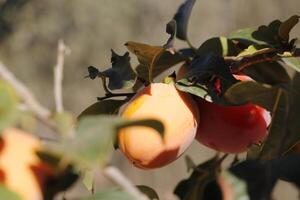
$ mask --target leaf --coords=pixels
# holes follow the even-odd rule
[[[270,111],[272,111],[275,103],[276,98],[278,94],[279,89],[266,84],[262,84],[257,82],[251,81],[242,81],[244,82],[239,82],[230,87],[225,93],[224,96],[225,100],[231,103],[236,105],[240,105],[248,103],[252,103],[260,106],[265,108]]]
[[[176,33],[177,38],[183,40],[187,40],[187,32],[188,24],[192,9],[196,1],[197,0],[185,0],[185,1],[179,8],[173,18],[177,23],[177,35]]]
[[[300,72],[300,62],[297,58],[293,57],[285,57],[287,58],[282,58],[282,60],[285,64],[298,72]]]
[[[5,83],[0,80],[0,126],[0,134],[1,134],[3,129],[14,124],[17,121],[19,113],[17,109],[18,100],[17,96],[13,90],[9,85]]]
[[[173,48],[174,50],[174,45],[177,29],[177,25],[175,20],[171,20],[167,25],[166,28],[166,32],[171,35],[170,36],[167,42],[163,47],[168,50],[171,51],[172,54],[174,52]]]
[[[288,131],[283,145],[282,148],[282,152],[284,153],[286,152],[300,141],[299,130],[300,132],[300,123],[299,125],[300,119],[300,104],[299,106],[300,98],[300,74],[296,73],[292,81],[289,92],[289,106],[290,108],[289,115],[286,126]]]
[[[203,86],[199,85],[201,84],[190,85],[189,81],[186,79],[181,79],[175,83],[176,88],[181,91],[186,92],[199,97],[204,98],[208,95],[206,90],[203,89]]]
[[[281,26],[282,22],[278,20],[274,20],[276,21],[272,21],[269,25],[265,26],[266,25],[261,26],[255,31],[252,34],[253,37],[257,40],[263,41],[270,45],[277,47],[281,45],[280,43],[279,32],[279,27]]]
[[[197,55],[205,54],[213,52],[215,54],[221,56],[233,56],[237,55],[237,50],[233,42],[225,37],[215,37],[207,40],[203,43],[201,45],[198,49],[197,51]]]
[[[214,54],[215,53],[209,53],[205,55],[200,55],[196,57],[191,61],[190,66],[184,77],[184,78],[195,79],[204,80],[205,78],[209,78],[213,75],[215,75],[222,79],[222,81],[226,82],[229,84],[235,83],[237,81],[236,80],[232,75],[229,68],[222,57]]]
[[[94,182],[94,178],[93,174],[94,175],[92,170],[85,170],[83,173],[83,175],[82,182],[87,189],[87,190],[92,191]]]
[[[107,114],[117,114],[119,109],[123,104],[127,102],[127,100],[116,100],[110,99],[108,100],[98,101],[87,108],[79,114],[78,119],[79,119],[84,116],[92,115]]]
[[[219,181],[221,179],[226,185],[224,189],[225,191],[227,190],[229,189],[231,191],[231,195],[227,195],[230,196],[232,200],[250,200],[249,196],[248,195],[247,186],[246,182],[239,178],[234,175],[228,171],[223,171],[219,177]],[[225,192],[225,198],[223,193],[223,198],[226,199],[226,192]],[[222,185],[219,186],[223,187],[222,186]],[[220,182],[218,183],[220,184]]]
[[[251,200],[263,200],[270,199],[271,193],[275,184],[277,178],[272,176],[270,171],[270,167],[259,162],[254,160],[248,160],[240,163],[230,168],[229,171],[237,177],[243,180],[247,183],[247,190]]]
[[[57,129],[60,134],[65,135],[70,134],[70,130],[71,132],[74,126],[75,121],[71,113],[65,112],[61,113],[55,113],[54,117],[53,118],[56,124]]]
[[[192,60],[189,65],[185,74],[182,79],[177,81],[176,86],[180,90],[188,92],[201,97],[205,96],[207,92],[204,93],[205,90],[203,90],[204,87],[208,89],[209,94],[212,98],[214,102],[220,99],[217,97],[216,93],[215,95],[213,90],[210,90],[210,88],[215,88],[215,84],[210,80],[218,78],[220,81],[221,90],[222,92],[226,90],[232,85],[237,82],[231,73],[229,68],[226,64],[223,57],[216,55],[213,53],[209,53],[207,54],[199,55]]]
[[[79,122],[76,131],[76,135],[66,138],[63,142],[61,149],[70,160],[74,160],[79,166],[85,167],[102,166],[106,164],[110,157],[112,152],[113,142],[116,136],[118,129],[123,128],[130,126],[148,126],[157,130],[159,134],[163,134],[164,128],[162,123],[156,120],[149,119],[139,120],[126,120],[121,118],[108,115],[99,115],[95,116],[90,116],[82,117]]]
[[[109,189],[111,190],[102,191],[92,195],[89,197],[84,198],[81,200],[136,200],[136,199],[127,193],[122,191],[118,189]]]
[[[259,55],[268,53],[276,51],[275,50],[275,49],[267,47],[264,45],[251,45],[249,46],[248,47],[248,48],[243,50],[243,51],[239,53],[237,57],[243,57],[247,58],[252,57]]]
[[[236,40],[243,43],[247,46],[254,44],[266,44],[265,42],[257,40],[252,36],[252,34],[255,30],[255,28],[244,28],[246,29],[241,29],[231,33],[228,37],[228,39]]]
[[[248,67],[244,68],[242,72],[249,76],[256,81],[261,83],[272,84],[270,85],[279,84],[285,84],[289,83],[290,79],[290,78],[286,70],[282,65],[277,62],[265,62],[263,63],[255,64],[250,67]]]
[[[292,16],[281,24],[278,31],[279,36],[285,41],[288,42],[289,40],[289,34],[293,27],[299,22],[299,18],[300,16],[294,15]]]
[[[113,90],[120,89],[129,89],[133,87],[135,83],[136,79],[136,75],[135,71],[131,68],[129,53],[127,52],[122,56],[117,54],[112,50],[111,49],[112,54],[111,59],[112,67],[102,72],[104,76],[108,77],[109,81],[108,85],[109,89]]]
[[[289,106],[288,108],[288,97],[287,93],[283,89],[279,89],[277,95],[274,99],[275,100],[274,107],[272,111],[272,118],[271,125],[270,125],[267,138],[263,144],[261,151],[258,156],[260,160],[269,160],[277,157],[281,155],[282,145],[283,142],[286,134],[286,130],[288,113]]]
[[[299,169],[300,165],[300,155],[294,154],[296,155],[288,155],[279,157],[269,161],[261,162],[254,160],[247,160],[240,163],[234,166],[229,169],[231,173],[243,180],[247,182],[248,192],[252,200],[262,200],[271,199],[272,192],[274,187],[276,183],[279,179],[295,184],[299,189],[300,185],[300,173]]]
[[[188,179],[183,180],[177,184],[177,185],[174,191],[174,194],[178,196],[180,200],[205,200],[205,189],[209,184],[215,180],[219,167],[220,166],[216,165],[217,157],[215,157],[197,166],[192,173]]]
[[[134,42],[128,42],[125,44],[129,51],[133,53],[137,56],[140,65],[137,66],[136,70],[138,74],[138,76],[143,78],[146,80],[151,82],[153,78],[160,74],[164,71],[168,69],[178,63],[183,61],[185,58],[178,53],[173,54],[161,47],[153,46],[146,44]]]
[[[21,200],[21,197],[17,194],[15,192],[11,191],[2,184],[0,186],[0,199],[7,200]]]
[[[155,190],[147,186],[143,185],[137,185],[136,187],[150,199],[148,200],[159,200],[159,197]]]

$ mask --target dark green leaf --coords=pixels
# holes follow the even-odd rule
[[[116,100],[110,99],[108,100],[98,101],[87,108],[82,112],[79,114],[78,118],[80,118],[84,116],[92,115],[107,114],[117,114],[119,109],[123,104],[127,102],[127,100]]]
[[[271,199],[272,191],[278,179],[293,183],[299,188],[300,186],[300,173],[299,169],[300,165],[300,155],[285,155],[287,156],[282,156],[269,161],[261,162],[254,160],[250,160],[244,161],[230,168],[230,172],[241,179],[246,181],[249,195],[251,200],[262,200]]]
[[[137,185],[136,187],[150,199],[148,200],[159,200],[159,197],[155,190],[147,186],[143,185]]]
[[[231,173],[232,173],[239,178],[245,181],[246,181],[247,185],[248,194],[249,194],[251,200],[263,200],[270,199],[271,193],[276,181],[275,177],[271,176],[270,168],[268,166],[264,165],[257,161],[252,160],[248,160],[234,166],[229,169]]]
[[[171,20],[167,25],[166,28],[166,32],[171,35],[170,36],[166,44],[162,46],[164,47],[164,48],[169,50],[172,51],[173,51],[174,47],[174,45],[177,29],[177,25],[175,20]]]
[[[300,104],[299,106],[300,98],[300,74],[296,73],[292,81],[289,92],[290,109],[289,113],[289,117],[287,121],[287,130],[288,130],[284,143],[282,147],[282,152],[286,152],[300,141],[300,134],[299,136],[300,128]]]
[[[279,28],[281,25],[282,24],[281,21],[277,20],[276,20],[267,25],[266,27],[265,25],[261,26],[255,31],[253,32],[252,36],[257,40],[259,40],[276,47],[278,47],[279,44],[280,46],[280,39],[278,33],[279,35]]]
[[[219,169],[219,165],[216,165],[217,157],[215,157],[197,166],[189,178],[182,181],[177,185],[174,191],[174,194],[178,196],[180,200],[205,200],[205,193],[204,193],[207,186],[216,179],[217,173]]]
[[[119,89],[127,89],[132,88],[135,83],[136,79],[136,75],[135,71],[131,68],[129,53],[127,52],[122,56],[121,56],[117,54],[112,50],[111,63],[112,61],[112,67],[102,72],[104,76],[108,77],[109,81],[108,87],[112,90]]]
[[[136,200],[136,199],[127,193],[117,189],[110,189],[110,190],[99,192],[90,196],[90,197],[83,198],[82,200]]]
[[[217,37],[209,39],[208,40],[201,44],[197,51],[197,55],[200,55],[210,53],[212,52],[213,53],[220,56],[234,56],[238,53],[236,48],[233,42],[225,37]]]
[[[71,187],[73,186],[80,176],[78,174],[71,165],[67,165],[69,166],[64,166],[64,169],[61,169],[57,170],[55,176],[48,178],[44,186],[45,188],[44,194],[43,192],[44,198],[42,199],[54,199],[55,196],[60,192],[65,191]]]
[[[188,24],[192,9],[196,1],[197,0],[185,0],[185,2],[180,6],[175,15],[174,18],[176,20],[177,24],[177,35],[176,33],[177,38],[181,39],[182,40],[187,40],[187,32]]]
[[[267,138],[263,144],[262,148],[259,154],[259,159],[264,160],[269,160],[277,157],[282,154],[282,147],[286,133],[288,112],[289,107],[288,102],[288,96],[287,92],[282,89],[278,89],[277,95],[274,99],[275,101],[272,112],[272,121],[269,130]]]
[[[299,16],[295,15],[292,16],[281,24],[278,31],[279,36],[285,41],[288,42],[289,40],[289,34],[292,29],[299,21]]]
[[[225,93],[224,96],[225,100],[229,102],[230,103],[238,105],[249,103],[251,103],[259,105],[265,108],[270,111],[272,111],[278,94],[279,89],[266,84],[263,84],[252,81],[244,81],[235,84],[228,89]]]
[[[109,115],[99,115],[97,116],[87,116],[80,119],[78,126],[76,130],[76,135],[66,138],[63,143],[61,147],[66,156],[75,161],[81,166],[86,167],[90,167],[102,165],[106,164],[112,153],[113,142],[116,136],[118,129],[123,128],[130,126],[148,126],[157,130],[161,135],[164,130],[163,124],[156,120],[147,119],[141,120],[136,120],[132,121]]]
[[[21,200],[22,198],[20,196],[6,188],[5,186],[1,184],[0,187],[0,199],[7,200]]]
[[[18,118],[18,115],[19,113],[17,109],[18,99],[15,93],[11,87],[7,84],[1,81],[0,82],[0,134],[1,134],[3,129],[15,123]]]
[[[300,72],[300,60],[299,62],[298,58],[292,57],[285,57],[287,58],[282,58],[282,61],[287,65],[298,72]]]
[[[215,85],[212,83],[211,79],[217,77],[220,81],[221,91],[224,91],[232,85],[237,82],[231,73],[229,68],[224,61],[223,57],[216,55],[213,53],[209,53],[204,55],[200,55],[194,58],[188,66],[185,74],[181,79],[177,81],[176,87],[181,90],[186,91],[199,96],[203,97],[204,93],[204,89],[200,89],[203,84],[206,88],[209,84],[213,89]],[[217,96],[209,92],[209,95],[212,97]],[[209,86],[207,91],[210,91]]]
[[[168,51],[164,48],[141,43],[133,42],[128,42],[127,41],[126,46],[130,52],[134,53],[137,57],[139,61],[140,65],[137,66],[136,70],[138,74],[138,76],[143,78],[148,81],[152,81],[152,79],[166,70],[178,63],[182,61],[184,61],[185,58],[178,53],[173,54]]]
[[[243,69],[243,73],[244,73],[249,76],[253,79],[258,82],[274,85],[275,84],[284,84],[289,83],[290,79],[289,75],[288,74],[283,66],[277,62],[266,62],[262,63],[251,65],[251,67],[247,67]]]

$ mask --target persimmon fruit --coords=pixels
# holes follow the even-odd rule
[[[198,127],[196,138],[200,143],[218,151],[228,153],[240,153],[246,151],[250,145],[263,142],[267,135],[267,128],[271,121],[271,117],[268,111],[261,107],[250,103],[238,106],[225,106],[212,103],[200,98],[196,99],[201,119],[201,122]],[[244,81],[252,81],[250,77],[243,75],[233,75],[238,79]]]
[[[163,137],[157,131],[150,127],[134,126],[121,129],[118,134],[118,138],[119,148],[132,163],[137,167],[147,169],[162,167],[170,163],[175,160],[187,149],[194,139],[199,121],[198,110],[195,103],[189,94],[181,92],[176,89],[174,84],[157,83],[153,83],[144,88],[139,92],[125,105],[120,109],[120,114],[123,118],[130,119],[143,119],[150,118],[160,120],[163,124],[165,129]]]
[[[42,146],[39,140],[33,136],[20,130],[13,128],[8,128],[3,131],[1,138],[0,163],[1,178],[0,182],[9,189],[19,195],[22,199],[27,200],[39,200],[43,199],[43,187],[46,182],[47,178],[52,175],[52,170],[50,166],[42,162],[36,154],[37,151],[42,149]]]

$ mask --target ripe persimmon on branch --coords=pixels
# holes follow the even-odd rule
[[[0,91],[0,95],[4,97],[0,104],[0,122],[1,143],[0,164],[4,163],[0,170],[4,169],[4,178],[0,177],[6,192],[12,192],[26,200],[36,195],[40,199],[53,199],[58,192],[65,191],[74,183],[81,180],[90,193],[83,199],[112,198],[143,200],[159,198],[155,190],[147,186],[137,186],[131,181],[116,167],[110,165],[113,151],[120,150],[131,165],[144,170],[159,168],[173,164],[188,148],[194,140],[216,152],[216,156],[197,165],[189,156],[186,160],[188,170],[193,172],[189,177],[179,182],[173,193],[181,200],[199,200],[270,199],[275,183],[279,180],[285,180],[300,187],[299,176],[300,156],[297,152],[297,147],[300,141],[299,131],[300,107],[300,63],[297,59],[300,55],[295,39],[291,39],[290,32],[300,19],[296,14],[284,21],[276,20],[267,25],[260,26],[256,29],[242,29],[228,36],[212,37],[196,48],[188,38],[188,23],[191,12],[197,0],[185,0],[174,16],[166,26],[166,33],[170,36],[163,45],[154,45],[132,41],[126,42],[125,45],[129,52],[119,54],[111,50],[111,66],[102,70],[88,66],[89,78],[101,80],[105,96],[98,98],[77,117],[64,110],[62,83],[63,79],[64,59],[70,50],[61,39],[58,43],[57,61],[54,67],[54,89],[55,111],[50,110],[39,103],[31,91],[10,72],[6,66],[0,63]],[[35,135],[30,136],[26,128],[20,118],[26,114],[38,119],[53,130],[55,140],[44,141],[47,145],[41,144]],[[88,171],[100,170],[102,177],[113,181],[120,189],[94,193],[94,177],[89,177]],[[5,163],[21,166],[23,174],[13,173]],[[175,45],[176,39],[186,41],[186,48],[177,49]],[[231,155],[236,156],[231,166],[227,166],[222,162]],[[24,189],[26,179],[31,181],[33,186],[26,194]],[[139,64],[133,68],[131,63],[131,56],[135,56]],[[43,172],[39,175],[28,167],[33,165]],[[17,174],[20,178],[17,186],[11,182]],[[10,149],[11,155],[6,157],[2,148]],[[287,66],[294,70],[294,76],[287,74]],[[170,76],[163,73],[168,69],[175,70]],[[247,153],[246,158],[238,159],[240,153]],[[43,176],[43,181],[38,182],[35,176]],[[26,106],[27,110],[19,109],[21,103]],[[181,65],[177,72],[174,67],[177,63]],[[0,192],[0,198],[4,195]]]

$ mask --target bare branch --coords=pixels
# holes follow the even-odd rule
[[[130,194],[138,200],[149,200],[148,197],[138,190],[131,182],[131,181],[126,178],[118,168],[111,166],[104,168],[104,172],[105,176],[112,180],[115,183],[121,187],[122,189]]]
[[[57,113],[62,113],[64,110],[63,105],[62,88],[63,74],[63,70],[65,55],[71,54],[70,53],[70,49],[64,44],[63,40],[59,40],[58,45],[57,62],[55,66],[54,67],[54,94],[56,110]]]
[[[7,82],[8,83],[13,87],[20,97],[28,107],[39,119],[48,124],[49,124],[49,119],[51,115],[51,112],[46,108],[41,105],[36,99],[30,90],[12,74],[2,62],[0,62],[0,78]]]

